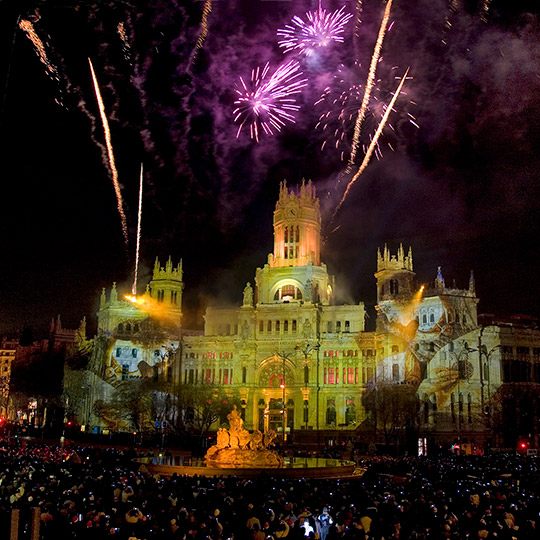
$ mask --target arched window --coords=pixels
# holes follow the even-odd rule
[[[423,325],[427,324],[427,316],[428,315],[424,314],[422,316],[422,324],[425,324]]]
[[[137,350],[138,349],[134,348],[132,350],[132,357],[135,358],[137,357]]]
[[[117,348],[116,351],[116,356],[117,358],[121,356],[121,348]]]
[[[131,332],[131,324],[129,323],[127,323],[125,328],[126,330],[126,332]]]
[[[435,316],[433,312],[431,312],[429,316],[429,319],[430,323],[435,323]]]
[[[118,326],[118,332],[123,332],[123,323],[119,323]]]

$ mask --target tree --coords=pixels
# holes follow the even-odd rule
[[[363,395],[363,405],[367,414],[366,424],[371,427],[376,435],[383,435],[386,446],[394,442],[398,443],[403,442],[407,431],[416,428],[419,406],[419,402],[414,385],[385,382],[371,385]]]
[[[489,429],[493,430],[494,435],[501,439],[503,446],[509,448],[515,448],[520,438],[530,438],[536,447],[538,440],[538,422],[540,418],[540,385],[535,383],[503,383],[490,398],[485,408],[484,415],[484,422]]]
[[[183,422],[186,427],[196,433],[202,438],[210,429],[213,424],[218,421],[221,425],[226,422],[226,418],[233,408],[235,404],[240,411],[241,403],[238,393],[227,392],[223,387],[215,385],[192,385],[184,384],[181,388]]]

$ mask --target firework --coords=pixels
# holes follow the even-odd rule
[[[480,18],[482,22],[487,23],[491,1],[492,0],[482,0]]]
[[[135,266],[134,277],[134,281],[132,287],[132,294],[136,297],[137,291],[138,267],[139,263],[140,247],[141,228],[142,206],[143,177],[143,166],[141,162],[140,182],[139,186],[138,217],[137,229],[136,248]]]
[[[320,7],[315,11],[306,12],[307,21],[295,15],[290,24],[286,25],[284,29],[278,29],[277,36],[283,38],[277,43],[283,48],[285,53],[292,51],[297,51],[309,57],[316,49],[327,46],[333,42],[344,42],[342,34],[348,21],[352,18],[352,14],[344,13],[345,5],[341,8],[333,12],[328,12]]]
[[[383,17],[370,65],[367,81],[365,87],[363,99],[356,120],[351,148],[351,152],[347,169],[349,173],[354,164],[359,147],[359,143],[361,127],[367,109],[374,84],[376,71],[388,22],[390,16],[390,12],[393,0],[388,0]]]
[[[402,78],[382,118],[364,157],[359,169],[348,184],[343,196],[336,208],[333,215],[333,219],[344,202],[352,186],[357,180],[366,168],[370,160],[373,153],[377,146],[378,140],[383,130],[395,103],[401,91],[409,71],[409,67]]]
[[[129,63],[131,58],[130,50],[131,51],[126,32],[124,22],[120,21],[117,26],[117,31],[119,36],[122,41],[122,46],[124,57]]]
[[[47,68],[48,74],[56,78],[58,77],[57,69],[49,60],[46,53],[45,48],[43,43],[35,31],[33,24],[29,21],[24,19],[19,22],[20,28],[27,33],[28,37],[32,42],[41,61]]]
[[[191,54],[189,65],[190,70],[197,58],[199,50],[203,47],[205,41],[208,34],[208,19],[210,14],[212,10],[212,0],[206,0],[204,5],[203,10],[200,29],[196,45]]]
[[[118,211],[120,216],[125,245],[128,246],[127,220],[123,208],[123,203],[121,191],[118,179],[118,173],[115,164],[110,131],[101,94],[98,83],[90,58],[88,58],[89,63],[100,114],[104,130],[109,165],[112,175],[112,180],[114,188],[116,194]]]
[[[355,61],[353,68],[347,69],[342,63],[338,68],[331,85],[324,89],[319,99],[313,104],[317,106],[322,104],[326,105],[326,111],[321,114],[315,127],[326,133],[326,139],[323,144],[326,145],[333,137],[335,149],[341,148],[341,159],[345,160],[345,153],[349,151],[350,138],[346,135],[352,132],[360,105],[362,101],[364,92],[362,86],[356,83],[360,77],[361,65]]]
[[[234,121],[240,124],[237,133],[237,138],[243,127],[247,125],[250,130],[250,137],[258,142],[261,131],[269,135],[281,130],[286,122],[294,123],[295,119],[293,113],[300,108],[293,96],[299,93],[307,83],[307,79],[302,79],[302,73],[300,69],[300,64],[296,61],[292,60],[279,66],[270,77],[268,62],[262,70],[258,67],[252,70],[251,79],[247,82],[240,78],[240,84],[235,88],[238,98],[234,103],[236,107],[234,111]]]

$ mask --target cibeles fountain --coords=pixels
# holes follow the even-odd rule
[[[260,430],[256,430],[252,433],[246,430],[242,419],[235,405],[233,410],[227,417],[230,429],[220,428],[217,433],[217,443],[208,450],[205,456],[205,462],[211,466],[220,467],[247,468],[274,468],[283,466],[285,460],[276,451],[269,448],[273,445],[277,434],[273,429],[263,434]]]
[[[354,462],[336,459],[295,457],[284,457],[272,448],[278,435],[274,430],[263,433],[258,429],[251,433],[244,428],[244,423],[235,406],[228,415],[229,429],[223,428],[218,429],[216,444],[208,449],[203,460],[199,460],[181,456],[145,458],[139,460],[150,473],[170,476],[175,473],[179,475],[226,476],[255,477],[262,473],[273,476],[288,477],[316,477],[323,478],[353,476],[358,473]]]

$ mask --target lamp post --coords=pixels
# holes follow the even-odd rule
[[[317,367],[316,380],[317,384],[316,405],[316,428],[318,434],[319,428],[319,356],[320,344],[319,342],[313,343],[306,341],[304,346],[297,345],[295,348],[296,351],[302,353],[305,363],[304,367],[306,367],[308,358],[313,351],[317,351]],[[305,380],[305,385],[308,386],[309,384],[309,380]],[[306,429],[308,421],[306,417]]]

